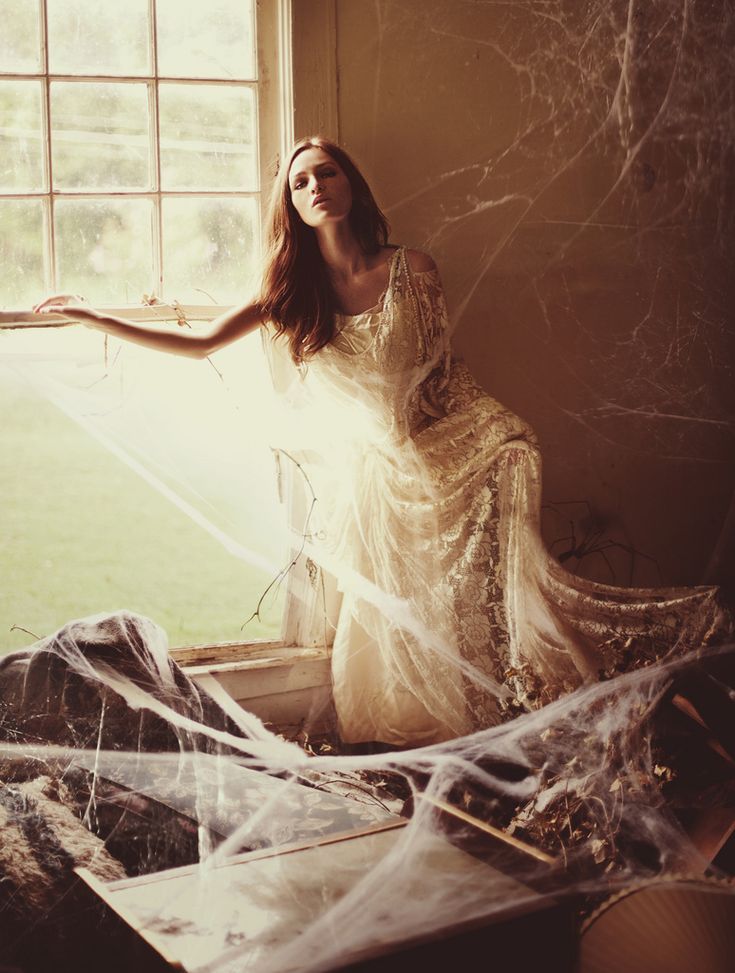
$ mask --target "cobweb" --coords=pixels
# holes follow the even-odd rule
[[[456,73],[456,85],[412,92],[396,109],[395,154],[409,153],[417,116],[434,112],[454,118],[452,132],[466,128],[472,139],[440,139],[424,152],[431,176],[416,180],[414,168],[401,166],[386,185],[388,214],[446,264],[454,264],[451,292],[455,324],[485,343],[485,369],[492,373],[490,354],[511,370],[511,380],[532,401],[523,372],[530,371],[562,429],[625,450],[643,451],[663,459],[717,466],[730,453],[732,440],[732,301],[728,265],[733,239],[733,142],[735,127],[733,88],[733,11],[729,2],[661,2],[552,3],[375,4],[375,70],[373,132],[366,144],[380,146],[386,123],[379,107],[397,81],[395,37],[408,30],[419,40],[413,53],[417,75],[443,80]],[[493,332],[507,319],[518,336]],[[344,125],[358,145],[362,141],[348,118]],[[557,451],[555,427],[543,429]]]
[[[8,655],[1,663],[0,735],[3,901],[0,916],[5,954],[41,970],[52,947],[77,950],[83,962],[110,949],[110,928],[87,918],[82,939],[70,943],[80,881],[71,868],[82,866],[103,883],[112,904],[164,953],[193,970],[325,970],[445,931],[492,923],[571,898],[579,916],[611,892],[644,879],[717,873],[685,832],[701,809],[732,801],[731,758],[683,730],[673,700],[705,670],[723,687],[733,676],[732,647],[724,646],[604,680],[487,730],[430,747],[355,755],[324,731],[323,713],[310,712],[294,741],[233,704],[212,678],[197,686],[171,660],[164,631],[144,617],[122,612],[73,622],[29,650]]]
[[[171,662],[165,633],[153,622],[125,611],[76,622],[0,663],[1,813],[0,955],[42,970],[50,943],[85,952],[96,931],[75,948],[69,937],[79,884],[72,868],[83,865],[118,894],[161,947],[184,949],[189,970],[323,970],[462,923],[483,923],[573,896],[578,912],[634,881],[674,875],[716,873],[688,834],[703,808],[732,804],[732,755],[674,704],[705,672],[722,699],[732,701],[732,646],[724,644],[622,674],[614,672],[536,710],[518,706],[491,728],[434,746],[356,754],[325,730],[325,713],[310,712],[293,740],[232,704],[212,681],[197,685]],[[471,40],[492,47],[523,94],[515,137],[469,166],[441,174],[440,183],[456,187],[454,210],[427,211],[431,185],[391,200],[391,217],[411,204],[426,221],[425,246],[439,251],[488,212],[502,231],[481,250],[456,311],[461,322],[489,268],[500,268],[520,225],[565,221],[545,206],[551,190],[604,166],[604,193],[585,192],[578,219],[566,222],[558,248],[528,276],[538,311],[533,332],[550,346],[560,335],[553,294],[558,294],[557,266],[578,253],[583,230],[605,225],[611,200],[628,193],[631,224],[646,216],[637,238],[643,254],[646,233],[671,233],[671,246],[648,281],[650,302],[634,329],[600,338],[580,311],[563,316],[579,343],[579,361],[591,353],[608,363],[595,394],[583,408],[568,406],[575,419],[617,442],[641,422],[657,453],[712,460],[731,427],[707,382],[681,382],[692,363],[705,372],[717,354],[723,295],[702,284],[695,321],[666,315],[670,267],[681,267],[677,248],[688,226],[714,227],[708,252],[723,260],[732,238],[733,44],[733,15],[726,3],[503,3],[503,26],[492,39]],[[23,368],[59,402],[114,441],[141,442],[139,415],[132,438],[113,429],[125,397],[115,379],[134,370],[97,357],[93,383],[38,360]],[[176,474],[164,483],[237,556],[275,572],[281,565],[237,538],[243,507],[210,468],[197,478]],[[476,4],[455,4],[449,25],[438,4],[377,4],[380,35],[424,15],[437,36],[464,43],[460,13]],[[650,193],[655,182],[673,181],[680,187],[678,198]],[[641,347],[668,347],[655,371]],[[377,592],[392,623],[396,621],[392,592]],[[103,398],[78,399],[79,385],[103,392]],[[146,469],[151,457],[150,442],[133,456]],[[165,872],[172,885],[141,881]],[[584,381],[569,360],[568,382]],[[187,480],[186,499],[170,484]]]

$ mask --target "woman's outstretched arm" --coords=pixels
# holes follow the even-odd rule
[[[46,299],[34,307],[34,311],[42,313],[59,313],[79,321],[88,326],[157,350],[195,358],[203,358],[222,347],[251,332],[264,322],[265,316],[260,305],[251,302],[229,310],[214,320],[207,332],[198,332],[176,326],[152,326],[105,314],[87,305],[78,302],[74,295],[60,294]]]

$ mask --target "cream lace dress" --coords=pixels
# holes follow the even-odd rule
[[[625,589],[592,582],[570,574],[547,552],[540,537],[541,461],[533,429],[477,386],[463,363],[451,359],[446,304],[437,272],[411,273],[403,247],[393,254],[387,291],[378,306],[357,316],[338,316],[338,335],[299,372],[284,359],[285,342],[267,342],[291,380],[281,384],[292,408],[289,432],[316,498],[316,516],[306,537],[309,556],[336,579],[342,595],[332,648],[333,690],[341,737],[348,742],[375,740],[404,745],[428,743],[468,733],[544,703],[591,680],[715,640],[730,624],[712,587],[685,589]]]

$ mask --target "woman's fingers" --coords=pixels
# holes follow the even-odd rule
[[[61,294],[57,294],[46,298],[40,302],[33,306],[33,312],[39,312],[53,305],[63,304],[67,303],[71,299],[71,295]]]
[[[67,305],[77,305],[86,303],[80,295],[72,294],[57,294],[48,297],[34,306],[33,311],[37,313],[50,310],[57,311],[61,308]]]
[[[46,300],[33,308],[34,312],[44,315],[56,313],[81,322],[93,322],[99,320],[99,313],[88,305],[84,305],[77,303],[57,303],[56,300]]]

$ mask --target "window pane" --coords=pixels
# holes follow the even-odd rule
[[[149,73],[149,53],[150,47],[148,17],[149,0],[125,0],[124,4],[117,0],[48,0],[49,64],[51,73],[74,74],[117,74],[136,75]]]
[[[43,296],[46,289],[44,269],[44,203],[40,200],[0,200],[0,266],[5,269],[0,278],[0,306],[7,308],[29,308]]]
[[[143,295],[153,291],[152,204],[149,200],[130,199],[126,200],[57,200],[56,205],[56,248],[59,290],[82,293],[93,303],[139,303]]]
[[[255,77],[252,0],[156,0],[159,75],[173,77],[186,77],[248,79]]]
[[[37,72],[41,70],[39,13],[39,0],[0,0],[0,23],[3,27],[0,31],[0,71],[12,73]]]
[[[250,292],[258,269],[257,230],[258,208],[254,199],[224,199],[210,198],[176,198],[163,200],[164,292],[166,298],[189,302],[204,303],[210,298],[217,303],[227,304],[245,300]]]
[[[56,82],[51,85],[51,116],[53,175],[55,189],[101,190],[144,190],[152,188],[150,157],[148,85],[143,83],[96,83]]]
[[[0,81],[0,191],[9,192],[36,191],[45,189],[42,113],[42,93],[41,81]]]
[[[257,169],[255,155],[254,96],[251,88],[215,85],[161,84],[159,90],[162,189],[198,189],[203,190],[230,189],[257,190]]]

